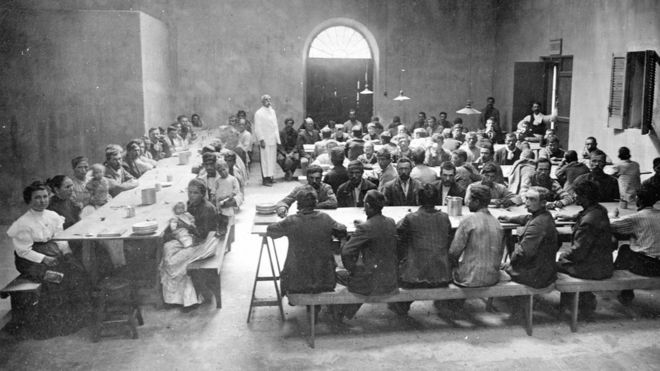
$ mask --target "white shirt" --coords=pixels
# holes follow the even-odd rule
[[[49,242],[55,234],[63,230],[64,218],[55,212],[50,210],[45,210],[40,212],[30,209],[12,224],[7,231],[7,235],[11,238],[16,254],[20,257],[36,263],[41,263],[45,255],[32,250],[32,247],[35,242]],[[67,241],[57,241],[58,246],[63,253],[71,253]]]
[[[281,144],[276,114],[274,109],[271,106],[267,107],[263,106],[257,110],[254,117],[254,134],[257,141],[263,140],[266,145],[272,145]]]

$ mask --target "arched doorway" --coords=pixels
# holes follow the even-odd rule
[[[376,91],[377,82],[373,80],[377,73],[377,63],[378,53],[373,37],[364,26],[354,21],[346,19],[336,19],[325,22],[319,26],[308,40],[304,55],[305,73],[305,115],[314,118],[317,123],[333,120],[338,123],[343,123],[347,118],[349,109],[356,109],[358,118],[363,123],[369,122],[374,111],[374,105],[373,94],[360,94],[367,88],[372,91]]]

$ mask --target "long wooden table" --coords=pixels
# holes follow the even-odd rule
[[[172,207],[178,202],[186,202],[187,198],[186,190],[187,184],[194,176],[191,171],[192,166],[200,161],[197,146],[193,144],[189,150],[192,154],[187,165],[179,165],[179,160],[176,156],[159,161],[157,167],[148,171],[138,179],[139,187],[122,192],[91,214],[83,218],[78,222],[65,230],[56,234],[53,240],[82,241],[83,251],[83,264],[90,274],[91,278],[95,283],[98,279],[98,269],[96,259],[96,248],[100,247],[95,241],[111,240],[132,241],[137,240],[161,242],[169,221],[173,215]],[[133,234],[132,226],[138,222],[153,221],[158,225],[156,232],[146,235]],[[142,189],[154,188],[156,183],[160,183],[165,186],[156,193],[156,203],[148,205],[142,205]],[[133,207],[135,211],[135,216],[127,217],[127,206]],[[172,181],[168,182],[169,177]]]

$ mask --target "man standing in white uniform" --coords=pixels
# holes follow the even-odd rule
[[[271,186],[274,182],[273,178],[276,164],[277,147],[280,143],[278,124],[275,111],[271,106],[271,98],[268,94],[261,97],[262,107],[256,111],[254,118],[254,134],[256,139],[259,143],[260,149],[260,157],[262,173],[262,184],[266,186]]]

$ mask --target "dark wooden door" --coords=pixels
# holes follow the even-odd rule
[[[359,91],[364,90],[365,76],[365,69],[368,65],[369,88],[373,89],[372,80],[373,62],[369,59],[332,59],[310,58],[307,62],[306,115],[313,118],[316,124],[333,120],[340,124],[347,120],[349,109],[356,109],[358,118],[362,122],[366,124],[370,121],[373,111],[373,95],[360,95]]]
[[[514,89],[513,104],[511,122],[511,131],[515,131],[517,123],[527,115],[530,111],[532,102],[537,101],[543,104],[546,102],[547,81],[546,64],[543,62],[514,62]],[[542,107],[544,111],[548,109],[547,107]]]

